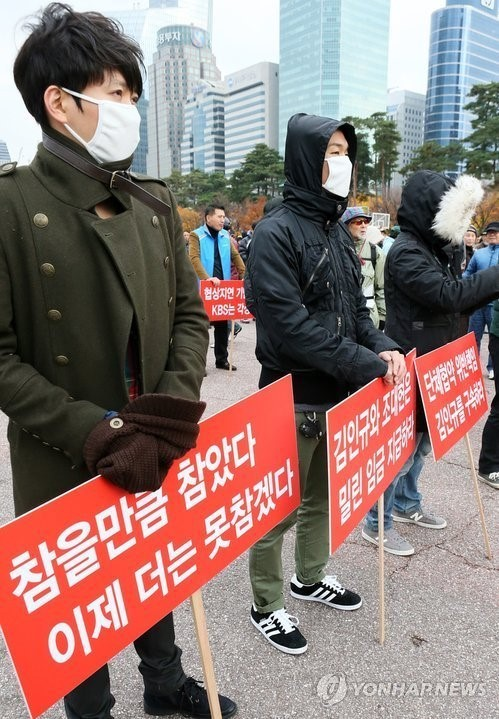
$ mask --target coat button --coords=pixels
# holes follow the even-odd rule
[[[164,267],[167,268],[168,268],[170,260],[169,256],[166,256],[164,260]]]
[[[55,361],[57,365],[62,366],[67,366],[69,363],[69,358],[63,355],[59,355],[55,357]]]
[[[40,228],[43,228],[47,226],[49,222],[48,218],[45,214],[41,213],[37,213],[33,218],[34,225]]]
[[[8,172],[14,168],[14,163],[7,163],[1,166],[2,171],[7,172]]]
[[[52,264],[48,263],[43,263],[40,268],[42,273],[43,274],[48,277],[53,277],[55,274],[55,268]]]
[[[159,220],[157,216],[155,215],[154,214],[151,221],[153,226],[157,228],[159,225]]]
[[[110,419],[110,426],[114,429],[118,429],[122,427],[124,423],[122,419],[118,417],[117,417]]]
[[[61,312],[57,310],[53,309],[52,309],[48,311],[47,315],[49,320],[56,321],[57,321],[61,320],[62,316]]]

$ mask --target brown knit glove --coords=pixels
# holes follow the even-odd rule
[[[190,449],[195,447],[199,429],[198,423],[206,404],[159,394],[145,394],[127,404],[116,417],[103,420],[96,425],[87,438],[83,452],[86,463],[92,473],[102,474],[105,478],[132,493],[157,490],[161,485],[165,476],[173,461],[180,458]]]

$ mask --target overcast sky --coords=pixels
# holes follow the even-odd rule
[[[214,0],[213,50],[222,76],[260,61],[279,61],[278,31],[279,27],[279,0]],[[0,47],[0,94],[2,101],[0,116],[0,139],[6,141],[12,158],[24,163],[31,159],[40,136],[39,128],[27,113],[12,80],[12,63],[23,36],[19,29],[25,17],[36,12],[45,3],[38,0],[6,0],[0,9],[0,18],[3,29]],[[431,13],[436,9],[445,6],[445,0],[391,0],[391,15],[388,85],[422,93],[426,92],[429,30]],[[66,0],[77,10],[117,10],[132,7],[132,0]],[[351,41],[369,43],[369,0],[365,0],[366,10],[365,23]]]

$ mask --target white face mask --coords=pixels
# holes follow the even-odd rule
[[[71,95],[93,103],[99,106],[98,115],[98,123],[93,137],[87,142],[80,137],[68,124],[63,125],[83,147],[100,163],[109,163],[121,161],[130,157],[136,149],[140,139],[139,129],[140,125],[140,115],[135,105],[105,100],[99,100],[77,92],[62,88],[66,92]]]
[[[352,164],[348,156],[333,156],[324,159],[328,165],[329,173],[326,182],[321,186],[329,192],[342,198],[346,198],[349,192],[352,174]]]

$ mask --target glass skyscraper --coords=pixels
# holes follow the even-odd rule
[[[468,96],[472,85],[499,81],[499,0],[447,0],[446,7],[435,11],[432,15],[429,56],[428,83],[426,106],[424,141],[434,141],[443,146],[454,140],[461,140],[471,133],[471,114],[462,108],[470,101]]]
[[[376,111],[385,112],[386,105],[390,0],[315,0],[280,0],[279,143],[282,152],[284,145],[287,122],[290,116],[300,111],[340,119],[346,116],[368,117]]]
[[[224,173],[225,167],[225,134],[224,130],[225,114],[225,89],[223,83],[214,83],[201,80],[188,99],[185,110],[185,125],[183,141],[181,147],[182,174],[188,174],[196,168],[208,173],[217,172]]]
[[[0,140],[0,165],[10,162],[11,160],[7,145],[4,140]]]
[[[256,145],[262,143],[273,149],[278,149],[278,64],[262,62],[243,69],[226,77],[225,120],[225,172],[228,177],[244,162],[246,155],[254,149]]]
[[[247,155],[258,144],[263,143],[273,149],[277,149],[278,134],[277,129],[278,103],[278,64],[262,62],[233,73],[225,78],[225,82],[213,83],[202,81],[189,97],[185,107],[185,128],[182,146],[182,173],[186,174],[196,169],[208,172],[224,172],[228,176],[241,167]]]

